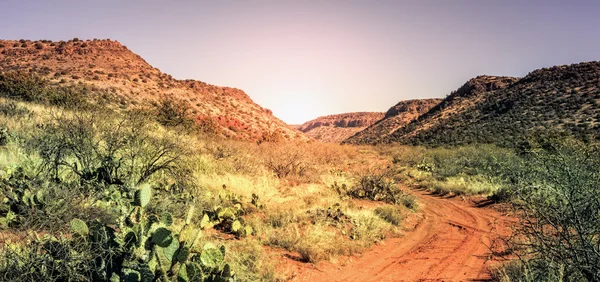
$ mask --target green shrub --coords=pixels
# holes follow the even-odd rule
[[[509,245],[514,250],[524,250],[528,254],[526,262],[531,273],[553,272],[563,274],[566,280],[578,280],[583,277],[589,281],[600,281],[600,187],[600,150],[594,146],[588,146],[578,141],[550,139],[538,144],[521,153],[526,162],[524,166],[512,175],[513,184],[507,189],[514,206],[522,216],[521,223],[514,230],[516,240],[510,240]]]
[[[7,145],[10,139],[10,135],[8,129],[9,128],[4,127],[0,127],[0,146],[4,146]]]
[[[39,153],[42,160],[42,169],[48,173],[52,179],[60,180],[63,172],[68,172],[82,181],[93,182],[109,185],[115,184],[120,185],[126,184],[137,185],[147,181],[152,176],[160,172],[165,172],[173,177],[177,183],[184,186],[190,184],[183,173],[185,169],[183,159],[187,152],[186,146],[182,145],[181,137],[171,133],[157,136],[152,132],[156,130],[145,118],[135,115],[122,117],[100,112],[77,113],[72,117],[58,116],[50,123],[46,124],[41,135],[30,141],[28,147],[30,151]]]
[[[225,256],[225,246],[218,248],[209,242],[199,251],[194,245],[201,233],[190,226],[190,221],[186,219],[186,224],[177,233],[170,228],[174,218],[168,213],[153,214],[147,208],[152,196],[152,191],[147,185],[137,189],[131,205],[124,207],[118,228],[95,221],[89,226],[81,219],[73,219],[70,224],[73,235],[70,239],[49,236],[34,240],[24,248],[10,244],[0,253],[0,276],[8,280],[49,281],[172,281],[224,281],[236,278],[230,266],[224,262]]]
[[[0,113],[8,117],[22,117],[27,115],[31,112],[25,107],[18,106],[16,102],[12,101],[8,101],[0,104]]]
[[[172,127],[181,126],[187,127],[189,128],[193,126],[195,122],[191,114],[191,109],[190,105],[186,101],[173,98],[164,98],[157,107],[157,114],[156,118],[159,123],[163,125]]]
[[[403,219],[403,217],[398,208],[394,206],[380,206],[375,209],[375,214],[377,215],[384,220],[396,226],[400,226],[401,223]]]
[[[14,170],[5,168],[0,179],[0,194],[4,198],[0,205],[0,228],[32,229],[45,230],[46,232],[63,231],[66,224],[76,217],[80,217],[86,220],[97,219],[105,223],[112,223],[116,219],[103,209],[91,204],[96,195],[88,193],[88,189],[77,183],[60,183],[50,182],[42,178],[29,175],[20,167]]]

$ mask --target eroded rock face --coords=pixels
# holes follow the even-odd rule
[[[357,112],[353,113],[348,113],[323,116],[305,123],[297,127],[301,131],[309,136],[321,141],[326,142],[338,143],[350,136],[383,118],[384,113],[378,112]]]

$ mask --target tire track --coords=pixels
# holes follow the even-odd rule
[[[423,220],[414,230],[408,233],[404,237],[386,240],[384,245],[379,245],[363,254],[360,258],[339,269],[329,269],[314,276],[308,277],[303,281],[476,281],[489,280],[490,276],[487,268],[488,258],[490,254],[488,247],[491,241],[490,232],[496,219],[502,217],[498,212],[490,209],[476,207],[473,202],[463,201],[457,198],[450,198],[433,195],[426,191],[414,189],[410,191],[418,197],[422,205]]]

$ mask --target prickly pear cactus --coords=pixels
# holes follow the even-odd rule
[[[141,187],[136,191],[135,196],[135,205],[139,206],[143,208],[149,203],[152,196],[152,191],[150,186],[146,184]]]
[[[89,233],[89,229],[86,223],[82,220],[75,218],[70,222],[71,230],[73,233],[83,237],[87,236]]]

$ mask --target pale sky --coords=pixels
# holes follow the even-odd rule
[[[108,38],[119,41],[154,66],[178,79],[194,79],[217,85],[243,89],[257,103],[272,110],[274,115],[291,124],[302,123],[322,115],[360,111],[385,111],[400,100],[445,96],[471,78],[480,74],[522,76],[537,68],[588,61],[600,60],[600,1],[497,1],[487,0],[455,1],[450,0],[428,1],[284,1],[231,1],[106,0],[102,1],[62,0],[0,0],[0,39],[47,39],[54,40]]]

